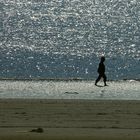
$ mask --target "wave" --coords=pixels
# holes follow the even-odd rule
[[[81,78],[0,78],[0,81],[61,81],[59,82],[64,81],[78,81],[76,82],[85,81],[95,81],[95,79],[91,79],[87,78],[89,79]],[[140,82],[140,79],[121,79],[119,80],[108,80],[108,82],[117,82],[126,81],[131,82],[136,81]]]

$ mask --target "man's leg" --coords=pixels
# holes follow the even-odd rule
[[[95,82],[95,85],[97,85],[97,84],[101,78],[101,75],[99,75]]]
[[[105,74],[103,76],[104,85],[107,86],[106,82],[107,78]]]

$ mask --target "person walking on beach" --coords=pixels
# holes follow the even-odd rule
[[[99,79],[103,78],[104,84],[104,86],[107,86],[106,81],[107,79],[105,73],[105,65],[104,64],[105,58],[106,57],[102,56],[99,64],[98,71],[99,75],[95,82],[96,87],[97,85],[97,83],[101,80]]]

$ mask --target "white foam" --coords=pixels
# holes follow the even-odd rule
[[[104,83],[99,83],[101,87],[98,87],[94,85],[94,81],[78,81],[80,82],[72,81],[68,82],[64,81],[0,81],[0,98],[20,98],[47,99],[85,99],[110,100],[140,100],[140,82],[132,80],[130,81],[118,81],[108,82],[108,86],[105,87],[101,85]]]

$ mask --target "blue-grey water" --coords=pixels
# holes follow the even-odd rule
[[[91,78],[95,79],[97,76],[97,70],[99,59],[104,54],[106,58],[106,72],[108,79],[112,80],[121,79],[140,79],[140,5],[140,0],[0,0],[0,77],[5,78],[83,78]]]

